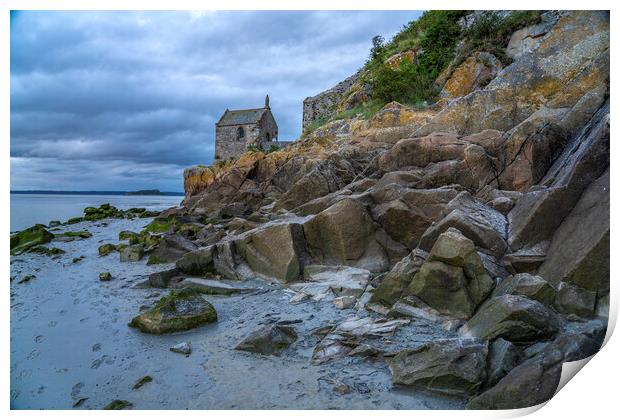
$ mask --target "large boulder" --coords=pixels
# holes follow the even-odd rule
[[[152,287],[161,288],[165,288],[170,286],[171,282],[181,274],[179,268],[175,267],[171,269],[153,273],[150,274],[148,278],[148,285]]]
[[[487,342],[476,340],[449,339],[426,343],[416,347],[398,352],[389,362],[389,368],[392,375],[392,382],[397,385],[416,386],[433,391],[457,395],[472,395],[476,393],[486,379],[486,361],[488,350]]]
[[[417,273],[427,257],[427,253],[415,248],[412,252],[396,264],[387,274],[379,286],[374,291],[370,301],[372,303],[378,303],[383,305],[392,306],[403,294],[411,282],[412,278]]]
[[[495,284],[488,275],[472,241],[465,237],[456,229],[450,228],[440,235],[432,248],[426,261],[412,279],[406,292],[418,297],[431,307],[443,314],[466,319],[470,318],[479,304],[487,297]]]
[[[236,251],[256,274],[287,283],[298,279],[303,268],[304,238],[301,225],[294,223],[268,225],[248,232],[235,242]]]
[[[297,340],[297,335],[294,328],[290,326],[277,324],[272,324],[260,328],[254,331],[234,348],[238,350],[268,355],[280,355],[284,349],[285,349]]]
[[[472,315],[475,310],[475,305],[469,297],[467,290],[467,283],[462,268],[450,265],[437,261],[430,261],[424,263],[412,280],[407,290],[407,294],[411,294],[417,296],[430,306],[443,314],[455,316],[460,318],[467,319]]]
[[[364,253],[376,228],[375,224],[364,206],[356,201],[348,198],[340,201],[315,216],[303,224],[303,232],[305,236],[308,251],[315,261],[321,263],[339,263],[346,264],[359,259]]]
[[[559,284],[555,304],[556,309],[560,312],[568,314],[572,314],[583,317],[590,317],[594,315],[596,303],[596,292],[582,288],[573,284],[563,282]]]
[[[468,409],[486,410],[501,409],[513,409],[531,407],[547,401],[552,398],[557,389],[562,372],[563,356],[562,352],[551,347],[548,351],[544,351],[538,355],[522,363],[513,369],[494,386],[476,397],[470,400],[466,407]]]
[[[553,341],[552,346],[560,350],[564,355],[564,360],[567,362],[581,360],[591,356],[598,352],[602,345],[604,340],[607,328],[607,324],[598,320],[594,320],[584,324],[575,330],[562,333]]]
[[[175,262],[185,254],[189,252],[197,249],[197,246],[190,240],[178,234],[164,234],[158,245],[149,255],[148,264],[171,263]]]
[[[120,250],[120,262],[131,262],[140,261],[144,254],[144,246],[141,244],[130,245],[125,247]]]
[[[373,219],[379,223],[390,236],[410,249],[415,247],[425,231],[432,223],[440,217],[447,204],[458,194],[457,190],[450,188],[424,189],[412,189],[400,187],[396,184],[389,184],[385,186],[378,185],[373,188],[371,194],[374,200],[386,200],[372,208],[371,212]]]
[[[520,356],[520,351],[514,344],[501,338],[498,338],[489,344],[488,368],[488,377],[485,386],[488,387],[495,385],[500,380],[518,364]]]
[[[213,266],[216,272],[229,279],[237,280],[241,279],[245,279],[243,272],[240,272],[237,258],[235,258],[235,246],[233,241],[224,241],[216,244],[213,249]]]
[[[404,139],[400,141],[381,157],[378,164],[379,168],[384,171],[391,171],[399,168],[407,170],[419,178],[413,185],[417,188],[436,188],[452,184],[457,184],[471,190],[479,190],[489,185],[497,187],[497,174],[500,168],[500,161],[497,156],[502,149],[497,146],[502,142],[501,132],[494,130],[486,130],[473,135],[462,137],[452,134],[440,132],[433,133],[425,137]]]
[[[19,254],[27,251],[36,246],[50,242],[54,237],[55,235],[46,230],[44,225],[38,224],[10,236],[10,251],[11,255]]]
[[[214,271],[213,260],[214,246],[209,246],[196,249],[185,254],[176,261],[176,266],[180,272],[191,275],[205,275]]]
[[[527,342],[541,339],[550,338],[558,331],[559,323],[556,315],[541,303],[521,296],[507,294],[494,297],[485,302],[476,313],[459,331],[460,335],[466,337],[476,337],[491,340],[499,337],[512,342]]]
[[[537,272],[556,285],[560,282],[566,282],[594,292],[604,292],[609,289],[610,281],[610,182],[608,169],[604,174],[591,184],[584,192],[575,206],[555,232],[548,250],[546,259]]]
[[[540,276],[536,276],[526,273],[519,273],[502,280],[493,292],[493,296],[498,296],[508,294],[524,296],[550,306],[555,302],[556,291],[551,285]]]
[[[410,248],[416,245],[421,235],[431,223],[419,211],[416,207],[412,209],[400,199],[381,204],[372,209],[373,218],[381,225],[390,236]]]
[[[475,198],[468,192],[464,191],[448,203],[445,210],[446,216],[429,227],[420,240],[418,247],[424,250],[430,250],[441,233],[452,227],[459,230],[477,246],[484,249],[497,258],[501,258],[507,248],[505,238],[507,226],[507,221],[504,215]]]
[[[129,324],[130,327],[136,328],[143,332],[153,334],[161,334],[192,329],[204,324],[216,321],[217,315],[214,307],[197,292],[192,290],[186,290],[182,291],[173,291],[167,296],[161,299],[151,308],[143,312],[134,318]]]
[[[104,244],[99,246],[98,248],[98,252],[99,256],[106,256],[110,254],[112,252],[116,250],[116,246],[115,244],[107,243],[109,244]]]

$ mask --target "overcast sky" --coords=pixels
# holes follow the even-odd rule
[[[210,163],[213,157],[214,125],[225,109],[262,107],[265,94],[270,94],[270,104],[278,124],[280,140],[296,139],[301,132],[302,100],[328,88],[355,72],[367,58],[372,36],[379,34],[389,38],[405,24],[419,16],[421,12],[409,11],[321,12],[40,12],[28,11],[11,14],[11,189],[96,190],[129,190],[155,188],[165,191],[182,191],[182,170],[193,165]]]

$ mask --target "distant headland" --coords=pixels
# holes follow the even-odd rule
[[[172,196],[183,196],[184,192],[163,192],[157,189],[151,189],[147,190],[127,191],[68,191],[46,190],[20,190],[16,191],[12,190],[10,194],[38,194],[61,195],[143,195]]]

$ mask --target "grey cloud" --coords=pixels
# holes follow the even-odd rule
[[[117,188],[173,188],[180,191],[182,168],[212,161],[215,123],[225,108],[260,107],[266,93],[270,94],[272,109],[280,126],[280,139],[296,139],[300,133],[302,100],[330,87],[362,66],[367,57],[371,37],[378,33],[389,38],[404,24],[419,16],[420,12],[249,11],[195,12],[49,12],[27,11],[14,13],[11,18],[11,124],[12,188],[44,188],[53,173],[55,189],[78,189],[78,183],[86,189],[102,189],[109,178]]]

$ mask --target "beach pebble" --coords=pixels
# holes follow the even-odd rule
[[[170,351],[177,353],[182,354],[188,355],[191,354],[191,347],[189,343],[185,342],[181,342],[170,348]]]

